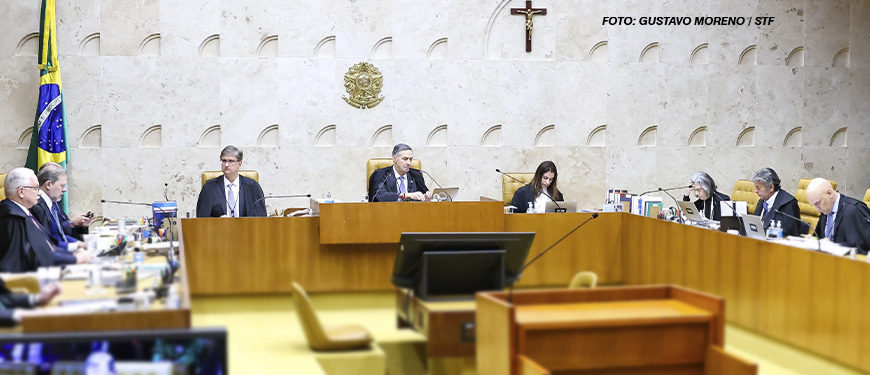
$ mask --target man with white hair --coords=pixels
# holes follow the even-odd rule
[[[860,253],[865,254],[870,250],[870,208],[861,201],[841,194],[834,190],[830,182],[823,178],[815,178],[809,184],[806,191],[807,200],[821,213],[816,229],[817,236],[845,246],[858,248]]]
[[[46,267],[54,265],[72,264],[86,262],[91,257],[87,254],[73,255],[65,252],[55,251],[55,247],[49,240],[47,230],[40,225],[30,212],[30,208],[34,206],[39,198],[39,187],[37,178],[31,169],[23,168],[15,168],[7,174],[5,181],[5,193],[7,198],[0,202],[0,272],[10,272],[17,273],[34,271],[40,267]]]

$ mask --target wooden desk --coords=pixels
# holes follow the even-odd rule
[[[408,299],[408,291],[404,289],[397,289],[396,295],[398,326],[402,328],[410,327],[424,335],[427,339],[427,356],[431,358],[436,357],[451,357],[474,356],[475,350],[475,335],[474,331],[475,311],[475,300],[430,302],[421,300],[415,296]]]
[[[645,286],[574,290],[521,291],[514,294],[512,303],[508,301],[508,294],[503,292],[477,293],[477,345],[478,371],[480,375],[543,373],[576,374],[584,373],[655,374],[704,374],[707,353],[711,346],[722,347],[724,343],[723,299],[672,286]],[[747,369],[736,374],[755,374],[755,366]],[[726,354],[725,361],[732,361]],[[528,371],[524,367],[535,368]]]
[[[320,244],[361,244],[398,243],[402,232],[500,232],[504,230],[503,203],[499,202],[381,202],[377,203],[354,203],[320,204]]]

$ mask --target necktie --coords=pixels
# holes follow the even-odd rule
[[[765,200],[763,203],[763,208],[762,215],[760,216],[764,217],[768,211],[769,206],[767,202]]]
[[[48,234],[46,234],[43,228],[38,222],[32,215],[32,214],[28,213],[29,218],[30,218],[33,223],[45,236],[45,240],[51,250],[51,251],[55,251],[55,246],[50,242],[48,238],[49,238]]]
[[[826,222],[825,233],[825,237],[832,240],[833,242],[834,220],[834,216],[835,212],[833,210],[831,213],[827,215]]]
[[[58,212],[58,206],[56,202],[53,202],[51,209],[51,213],[53,217],[55,226],[58,231],[58,232],[62,237],[64,234],[64,232],[60,224]]]
[[[234,183],[230,183],[227,188],[227,197],[228,205],[230,209],[229,216],[232,217],[237,217],[236,207],[236,203],[237,203],[234,195],[233,190]]]
[[[405,176],[401,176],[399,179],[399,193],[402,194],[406,194],[407,192],[406,186],[405,183]]]

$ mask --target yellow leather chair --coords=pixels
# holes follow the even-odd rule
[[[816,210],[814,206],[807,201],[806,194],[806,189],[811,181],[813,179],[807,178],[803,178],[799,180],[798,187],[794,195],[798,201],[798,204],[800,208],[801,219],[805,221],[811,225],[810,234],[815,229],[820,216],[820,212]],[[837,183],[833,181],[829,180],[829,181],[836,192],[837,189]]]
[[[505,173],[523,182],[521,183],[507,176],[502,175],[503,198],[505,205],[509,205],[511,202],[515,191],[521,187],[532,182],[534,177],[534,173]]]
[[[7,173],[3,173],[1,174],[0,175],[0,200],[4,199],[6,198],[5,193],[5,179],[7,175]]]
[[[584,271],[578,273],[573,277],[568,286],[569,289],[584,288],[595,288],[597,284],[597,274],[591,271]]]
[[[323,326],[320,321],[307,294],[299,284],[292,282],[293,301],[297,314],[310,348],[319,351],[336,351],[354,349],[367,348],[374,339],[364,327],[357,325]]]
[[[32,276],[8,276],[3,278],[6,287],[15,293],[28,294],[36,294],[40,292],[41,288],[36,277]]]
[[[204,171],[201,176],[201,184],[203,185],[209,180],[223,175],[223,171]],[[241,175],[252,179],[259,182],[259,175],[257,171],[251,170],[240,170],[239,173]]]
[[[366,191],[368,191],[368,187],[369,179],[375,170],[393,165],[393,158],[374,158],[367,161],[366,170],[366,178],[365,183]],[[413,159],[411,163],[411,168],[417,169],[421,169],[421,161],[418,159]]]
[[[750,180],[741,179],[736,181],[732,192],[731,199],[735,201],[742,201],[747,202],[747,210],[749,214],[754,213],[757,204],[760,198],[754,191],[754,183]]]
[[[868,188],[864,195],[863,202],[870,207],[870,188]]]

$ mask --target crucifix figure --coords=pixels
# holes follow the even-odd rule
[[[527,0],[525,8],[511,8],[511,15],[525,15],[526,19],[525,21],[526,41],[526,52],[531,52],[531,38],[534,25],[533,24],[533,15],[546,15],[548,11],[544,8],[532,8],[532,0]]]

